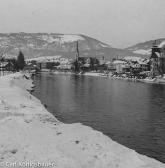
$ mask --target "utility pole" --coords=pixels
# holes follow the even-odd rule
[[[76,59],[78,62],[79,56],[79,45],[78,47],[79,44],[77,40],[76,45],[76,53],[77,51],[76,55]]]
[[[75,70],[76,72],[79,71],[79,48],[78,44],[79,45],[77,40],[76,45],[76,55],[75,66]]]

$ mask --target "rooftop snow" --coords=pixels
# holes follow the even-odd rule
[[[117,60],[113,61],[113,64],[126,64],[126,61],[120,60]]]
[[[165,47],[165,41],[162,41],[159,45],[158,47],[161,48]]]

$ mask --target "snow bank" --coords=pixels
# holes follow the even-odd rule
[[[66,168],[165,168],[165,165],[153,159],[138,154],[134,151],[123,146],[113,141],[108,137],[101,133],[79,123],[71,124],[64,124],[60,122],[49,113],[42,105],[38,99],[31,95],[28,91],[32,86],[32,82],[26,75],[19,73],[6,76],[0,78],[0,167],[4,168],[9,167],[43,167]]]
[[[83,74],[81,75],[90,76],[100,76],[101,74],[102,73],[92,72],[86,72]]]

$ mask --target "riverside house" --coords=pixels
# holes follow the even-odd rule
[[[149,71],[150,67],[150,60],[148,59],[143,59],[139,57],[135,57],[127,56],[129,57],[125,57],[121,59],[117,59],[112,62],[113,67],[114,67],[116,73],[119,74],[131,74],[136,76],[140,76],[138,75],[142,72],[146,72]]]
[[[114,68],[115,68],[117,73],[120,74],[121,73],[125,73],[126,68],[129,66],[127,62],[128,61],[118,59],[113,61]]]
[[[14,64],[10,61],[8,62],[9,61],[5,61],[1,62],[0,60],[0,76],[2,76],[9,73],[16,71],[15,70]]]
[[[165,74],[165,41],[164,41],[158,45],[154,45],[152,48],[152,51],[150,59],[151,61],[151,76],[154,76],[152,77]]]

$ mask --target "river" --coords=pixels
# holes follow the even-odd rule
[[[48,110],[57,118],[64,123],[80,122],[102,132],[110,137],[114,140],[140,153],[157,159],[165,163],[165,85],[151,84],[136,82],[130,82],[122,80],[116,80],[108,78],[68,75],[42,73],[34,76],[35,90],[33,93],[36,97],[40,99],[42,103],[47,105]]]

